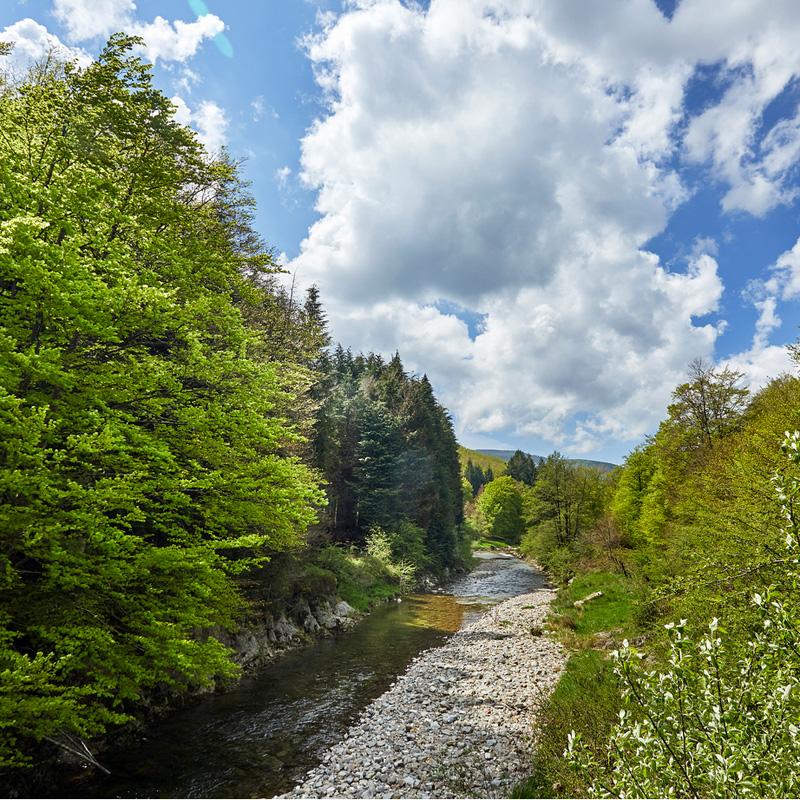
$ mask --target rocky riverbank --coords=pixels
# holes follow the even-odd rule
[[[539,702],[553,690],[566,660],[561,646],[541,631],[554,591],[543,589],[503,601],[453,636],[445,645],[422,653],[386,693],[370,704],[340,743],[332,747],[287,797],[502,797],[529,772],[536,727],[536,713]]]
[[[214,635],[234,652],[234,659],[246,672],[252,672],[285,652],[307,643],[315,637],[323,636],[352,627],[362,616],[347,603],[336,597],[324,597],[312,603],[302,598],[292,604],[290,608],[277,613],[266,611],[254,616],[240,631],[233,633],[222,630],[215,630]]]

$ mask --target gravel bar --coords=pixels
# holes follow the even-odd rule
[[[286,797],[419,797],[506,797],[513,786],[530,773],[538,703],[552,691],[564,666],[565,655],[560,645],[541,631],[554,591],[543,589],[500,602],[453,636],[445,645],[422,653],[383,695],[370,704],[346,734]]]

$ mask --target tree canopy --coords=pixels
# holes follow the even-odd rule
[[[518,544],[524,529],[524,523],[522,511],[522,498],[514,480],[508,476],[501,476],[488,483],[479,496],[477,502],[477,508],[483,529],[489,538],[505,541],[511,544]]]
[[[529,486],[533,486],[536,480],[537,470],[536,462],[530,454],[524,453],[518,449],[514,453],[508,461],[506,469],[506,474],[516,480]]]
[[[173,104],[152,86],[149,66],[131,54],[137,40],[120,35],[84,70],[51,62],[0,94],[0,428],[0,482],[3,500],[0,509],[0,669],[5,676],[0,694],[0,715],[15,724],[0,731],[0,765],[23,762],[27,741],[71,732],[89,736],[120,720],[144,694],[164,685],[199,685],[234,671],[226,650],[207,630],[233,625],[241,602],[228,576],[300,543],[322,497],[312,470],[292,454],[300,443],[298,405],[309,381],[296,351],[280,350],[270,340],[269,309],[282,301],[269,282],[278,268],[250,226],[249,201],[232,162],[210,160],[192,132],[175,122]]]
[[[325,373],[320,385],[320,410],[316,441],[317,461],[329,488],[324,525],[335,542],[363,543],[373,525],[396,531],[407,521],[425,531],[427,550],[440,567],[453,566],[458,554],[458,528],[463,520],[461,478],[455,437],[449,415],[435,399],[429,380],[407,375],[398,354],[387,363],[375,354],[356,356],[339,346],[325,362]]]

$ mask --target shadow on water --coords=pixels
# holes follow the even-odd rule
[[[102,761],[112,774],[60,790],[63,797],[269,797],[287,790],[315,763],[326,749],[339,741],[361,710],[384,691],[420,651],[438,645],[494,601],[540,587],[542,577],[515,559],[510,562],[490,561],[452,587],[454,594],[416,595],[378,608],[353,629],[290,653],[227,691],[175,712],[153,726],[146,739],[124,750],[105,754]]]

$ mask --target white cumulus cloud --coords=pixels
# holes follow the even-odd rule
[[[744,292],[744,299],[750,301],[758,313],[751,345],[746,351],[731,356],[726,362],[744,372],[752,388],[758,388],[764,385],[769,378],[791,370],[790,358],[786,347],[770,344],[770,335],[783,324],[778,312],[778,301],[791,301],[800,299],[800,237],[793,247],[780,255],[768,269],[766,278],[752,280]]]
[[[56,18],[66,29],[68,38],[72,41],[83,41],[97,37],[106,36],[126,26],[131,20],[136,8],[134,0],[53,0],[53,13]]]
[[[215,102],[207,100],[200,102],[193,110],[182,97],[176,95],[171,98],[171,102],[176,106],[175,118],[179,123],[192,127],[196,131],[201,142],[211,154],[216,154],[227,142],[227,131],[229,123],[225,110]]]
[[[721,78],[730,84],[720,100],[691,121],[684,140],[688,156],[698,162],[710,161],[718,178],[729,187],[721,204],[726,211],[744,211],[760,217],[776,206],[794,200],[795,192],[786,185],[800,152],[800,118],[781,122],[773,127],[762,139],[758,134],[767,108],[800,74],[800,51],[796,46],[800,31],[800,7],[790,0],[777,0],[766,6],[753,0],[722,6],[710,0],[689,0],[680,4],[674,20],[679,32],[688,34],[691,28],[706,32],[708,39],[700,45],[694,44],[693,57],[706,63],[720,62]]]
[[[42,58],[52,51],[59,57],[69,60],[76,60],[83,65],[88,64],[91,60],[90,55],[81,49],[68,46],[61,42],[59,38],[48,31],[46,27],[32,19],[26,18],[4,28],[0,33],[0,41],[11,42],[14,46],[10,55],[3,59],[8,63],[12,71],[21,74],[32,63]]]
[[[214,14],[206,14],[190,22],[179,20],[171,21],[157,15],[150,23],[138,19],[136,15],[137,8],[134,0],[54,0],[53,9],[54,16],[66,28],[68,40],[75,42],[80,42],[108,36],[120,30],[144,38],[146,55],[153,63],[158,60],[184,62],[194,56],[203,41],[222,33],[225,28],[224,22]]]
[[[212,38],[225,30],[225,24],[220,18],[212,14],[207,14],[189,23],[180,20],[170,21],[158,16],[150,23],[134,23],[127,27],[128,31],[142,37],[145,42],[145,51],[148,58],[154,62],[158,60],[183,62],[194,56],[203,41]]]
[[[702,246],[679,271],[668,271],[645,246],[689,193],[668,163],[677,146],[685,84],[693,70],[685,48],[664,45],[670,26],[652,2],[627,2],[618,26],[593,4],[542,4],[524,0],[433,0],[428,10],[390,0],[370,0],[333,19],[306,45],[330,108],[302,140],[301,179],[317,193],[318,219],[291,265],[302,283],[320,284],[337,337],[358,347],[401,351],[411,368],[427,372],[456,416],[461,432],[534,436],[584,453],[610,437],[629,440],[651,430],[692,357],[711,356],[722,326],[701,318],[717,310],[723,289],[715,257]],[[434,305],[441,299],[485,315],[482,330],[472,338],[464,321]]]

